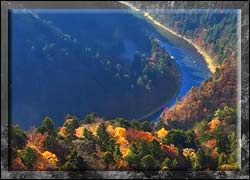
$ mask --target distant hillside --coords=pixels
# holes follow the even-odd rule
[[[237,11],[233,10],[194,10],[176,11],[171,9],[167,11],[162,9],[168,9],[172,7],[174,3],[177,4],[180,2],[161,2],[159,1],[155,3],[135,1],[131,2],[128,2],[137,8],[144,9],[157,9],[150,12],[151,16],[153,17],[171,29],[180,34],[190,39],[197,45],[204,49],[208,54],[214,58],[214,63],[221,64],[225,61],[230,60],[235,61],[237,56],[236,52],[237,44],[237,29],[238,15]],[[181,3],[180,5],[185,7],[185,3]]]
[[[193,40],[195,44],[201,47],[205,50],[212,56],[215,63],[220,64],[228,60],[236,61],[237,53],[236,55],[237,41],[237,15],[236,11],[228,11],[226,10],[216,11],[194,10],[190,12],[173,13],[175,12],[167,13],[162,13],[155,15],[160,21],[173,29],[177,32]]]
[[[49,13],[34,10],[25,12],[14,10],[10,13],[11,25],[11,60],[12,64],[10,72],[11,92],[13,108],[11,121],[25,127],[36,126],[40,123],[40,119],[48,115],[56,119],[62,119],[66,112],[80,116],[90,113],[94,110],[103,116],[109,118],[120,116],[131,119],[140,118],[156,110],[176,96],[180,86],[180,73],[172,56],[161,44],[156,38],[162,37],[157,31],[146,22],[126,12],[105,11],[75,12],[67,11],[63,13],[59,10]],[[56,121],[57,126],[61,123]],[[71,26],[67,24],[73,22]],[[25,113],[29,111],[29,116]]]

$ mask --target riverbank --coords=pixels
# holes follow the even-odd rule
[[[175,64],[174,64],[176,68],[179,72],[180,73],[179,78],[180,76],[178,83],[178,88],[175,93],[168,101],[168,103],[166,103],[166,102],[156,108],[151,112],[139,118],[136,119],[139,121],[143,121],[149,119],[150,119],[154,122],[155,122],[159,119],[157,118],[153,118],[156,114],[161,113],[162,113],[165,108],[166,108],[166,104],[170,104],[171,102],[175,101],[179,94],[181,90],[182,86],[183,77],[181,69],[177,63],[175,61]]]
[[[210,56],[200,47],[196,45],[196,44],[192,42],[192,40],[185,37],[179,34],[178,34],[174,31],[167,27],[163,25],[158,21],[153,18],[150,14],[146,12],[145,14],[144,12],[144,16],[152,22],[153,22],[153,24],[165,30],[178,37],[183,39],[189,43],[193,46],[194,46],[198,53],[202,55],[203,56],[205,61],[207,62],[209,70],[213,73],[216,71],[216,67],[217,67]]]
[[[144,17],[146,18],[156,26],[164,30],[169,32],[174,35],[186,41],[190,44],[196,49],[198,53],[202,55],[208,66],[209,69],[213,74],[216,70],[217,66],[214,62],[211,56],[207,53],[200,47],[197,45],[190,39],[177,33],[171,29],[162,24],[158,21],[153,18],[148,12],[144,12]],[[134,10],[138,12],[140,11],[139,9],[126,2],[122,1],[118,1],[121,3],[129,7],[133,10]]]

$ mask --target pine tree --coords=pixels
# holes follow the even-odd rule
[[[41,133],[42,134],[46,133],[50,136],[53,135],[54,137],[55,133],[55,129],[54,124],[52,119],[48,117],[46,117],[41,124],[41,125],[38,129],[37,127],[37,132]]]
[[[100,149],[103,151],[107,150],[106,149],[107,144],[109,139],[109,136],[106,130],[106,126],[107,127],[105,123],[102,123],[98,126],[97,131],[97,142],[100,146]]]
[[[26,143],[26,135],[24,131],[18,126],[11,126],[9,130],[10,134],[9,139],[10,137],[11,148],[16,149],[20,149],[24,147]]]
[[[224,164],[227,164],[227,158],[225,153],[221,153],[219,156],[218,161],[218,166],[220,166]]]
[[[109,164],[113,163],[114,161],[114,160],[113,156],[111,152],[105,152],[104,157],[102,159],[103,161],[106,165],[106,170],[108,170]]]
[[[37,155],[33,149],[29,147],[24,147],[26,148],[22,151],[24,152],[21,152],[20,157],[21,158],[23,163],[24,163],[24,165],[30,168],[32,168],[33,164],[37,159]]]
[[[85,161],[77,152],[77,151],[74,150],[72,151],[71,152],[67,158],[67,160],[63,166],[62,164],[61,170],[76,171],[83,170],[87,170],[87,165]]]
[[[174,159],[171,166],[173,168],[171,169],[176,169],[178,165],[178,161],[175,159]]]
[[[140,158],[138,154],[139,154],[138,149],[135,143],[133,141],[130,146],[128,157],[127,155],[126,158],[125,158],[129,165],[129,166],[133,168],[133,170],[138,170],[140,167]]]
[[[116,159],[116,160],[121,158],[122,156],[122,155],[120,151],[119,145],[115,145],[115,148],[113,154],[114,159]]]
[[[92,133],[92,132],[85,128],[84,128],[83,132],[83,136],[87,139],[91,141],[95,140],[94,139],[94,137]]]
[[[147,132],[151,132],[152,130],[152,129],[149,122],[147,121],[145,121],[140,124],[140,129]]]
[[[154,139],[151,143],[150,141],[150,153],[155,159],[160,160],[162,159],[163,155],[163,150],[162,152],[161,147],[159,143]]]
[[[171,160],[167,157],[166,157],[161,166],[161,168],[166,167],[169,169],[171,168]]]
[[[143,170],[150,171],[148,170],[153,171],[157,169],[157,167],[156,162],[152,155],[147,155],[143,157],[140,164],[141,164],[141,169]]]
[[[66,122],[64,126],[66,127],[66,131],[65,133],[67,138],[69,139],[73,139],[75,138],[74,133],[75,135],[75,130],[78,126],[79,128],[80,123],[79,125],[79,120],[77,118],[73,117],[72,120],[73,121],[67,122]]]

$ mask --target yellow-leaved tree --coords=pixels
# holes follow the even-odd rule
[[[52,170],[57,169],[58,165],[58,160],[57,156],[53,153],[50,152],[50,151],[46,151],[42,153],[41,152],[42,157],[42,161],[45,161],[42,163],[45,163],[47,168]]]
[[[163,139],[168,133],[168,132],[165,128],[161,128],[158,132],[157,130],[157,134],[156,132],[158,138]]]
[[[212,120],[209,124],[208,122],[209,128],[209,132],[212,133],[216,130],[216,129],[221,123],[219,119],[217,118],[216,118],[212,119]]]

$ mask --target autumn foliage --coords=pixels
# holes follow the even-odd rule
[[[196,88],[192,88],[189,92],[184,98],[171,108],[163,113],[161,119],[170,127],[186,129],[193,126],[192,125],[196,122],[200,121],[204,119],[211,119],[214,113],[217,109],[222,108],[226,105],[231,107],[236,108],[237,102],[236,104],[237,92],[237,65],[228,63],[224,64],[222,70],[218,70],[210,79],[203,83],[200,87]]]
[[[80,124],[77,119],[70,118],[66,119],[62,127],[55,134],[55,130],[49,128],[45,125],[41,126],[46,130],[50,130],[51,134],[50,137],[46,131],[42,134],[37,129],[33,129],[25,133],[19,128],[13,128],[13,133],[12,137],[16,140],[21,139],[24,144],[23,146],[16,146],[17,149],[12,150],[17,152],[11,161],[10,169],[15,170],[37,170],[41,171],[48,170],[84,170],[88,168],[92,170],[170,170],[183,169],[202,170],[202,159],[204,155],[208,160],[204,166],[214,170],[221,169],[236,169],[236,147],[237,149],[236,135],[230,131],[234,126],[236,116],[235,109],[228,106],[224,107],[216,110],[209,121],[205,121],[198,122],[193,128],[188,130],[176,129],[167,129],[168,127],[161,123],[154,123],[153,127],[147,128],[148,123],[133,122],[121,123],[119,119],[117,121],[105,121],[104,119],[96,118],[88,123],[87,122]],[[121,128],[120,124],[124,125]],[[14,144],[19,144],[15,141]],[[142,130],[143,128],[148,130]]]
[[[56,155],[48,151],[46,151],[42,153],[41,152],[42,158],[43,163],[40,164],[42,164],[46,167],[42,168],[43,170],[50,169],[56,169],[58,165],[58,161],[59,161]]]
[[[168,133],[167,129],[166,131],[165,128],[163,128],[158,131],[157,132],[157,137],[161,139],[165,137]]]
[[[139,141],[143,139],[147,141],[151,141],[155,138],[151,133],[142,131],[135,129],[131,129],[131,128],[127,130],[126,133],[126,139],[130,142],[135,141]]]
[[[208,140],[204,145],[209,148],[212,149],[214,149],[215,148],[217,144],[217,140],[215,139],[210,139],[212,140]]]
[[[27,133],[27,146],[32,148],[39,152],[45,151],[44,150],[44,146],[43,144],[45,140],[47,137],[47,136],[45,133],[44,135],[40,133],[36,132],[36,130],[35,129],[31,130],[31,131]]]
[[[10,169],[14,171],[21,171],[29,169],[23,164],[23,163],[20,157],[18,157],[13,161],[12,162],[10,166]]]
[[[83,135],[84,127],[81,126],[76,129],[75,130],[75,136],[78,138],[83,138],[84,136]]]
[[[219,119],[217,118],[216,118],[212,119],[212,120],[209,124],[209,133],[213,133],[216,129],[221,123]]]

